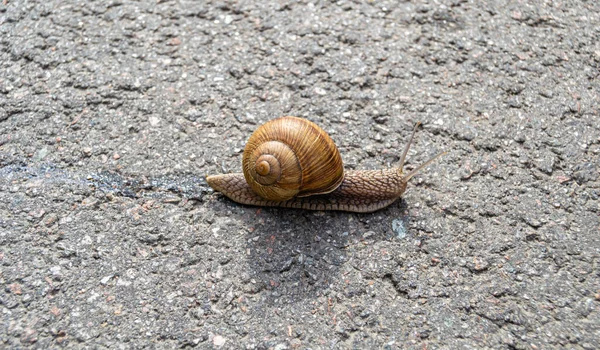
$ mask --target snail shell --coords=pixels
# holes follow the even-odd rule
[[[268,122],[259,127],[250,137],[244,151],[242,163],[244,176],[253,191],[265,199],[275,201],[284,201],[296,197],[302,197],[331,192],[339,186],[344,177],[344,170],[341,156],[335,144],[328,134],[314,123],[304,119],[289,116],[275,119]]]

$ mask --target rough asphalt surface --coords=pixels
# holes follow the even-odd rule
[[[449,349],[454,348],[545,349],[553,348],[594,349],[600,344],[600,112],[600,3],[596,1],[382,1],[54,1],[44,2],[4,0],[0,8],[0,347],[172,348],[176,347],[272,349],[321,348]],[[395,164],[415,122],[424,122],[409,156],[409,169],[445,149],[449,153],[413,179],[402,200],[374,214],[255,208],[236,204],[208,189],[204,175],[241,170],[240,159],[246,139],[259,124],[283,114],[305,117],[323,126],[339,146],[347,169],[377,169]]]

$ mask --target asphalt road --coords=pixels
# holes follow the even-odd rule
[[[0,348],[131,348],[320,349],[324,348],[447,349],[466,348],[523,349],[595,349],[600,343],[600,111],[600,3],[596,1],[208,1],[2,1],[0,13]],[[412,179],[402,200],[373,214],[258,208],[236,204],[208,189],[204,175],[240,171],[241,152],[249,135],[259,124],[282,115],[295,115],[315,121],[333,136],[347,169],[377,169],[395,165],[416,121],[424,123],[409,154],[409,169],[444,149],[449,153]]]

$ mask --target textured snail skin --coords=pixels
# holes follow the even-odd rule
[[[242,173],[225,174],[206,177],[208,184],[215,190],[220,192],[235,202],[248,205],[306,209],[311,210],[334,210],[365,213],[372,212],[388,206],[401,197],[407,186],[407,179],[403,175],[402,169],[398,168],[389,168],[391,169],[346,171],[343,181],[337,189],[327,194],[315,195],[307,197],[296,197],[290,200],[280,202],[266,200],[255,194],[247,183]]]

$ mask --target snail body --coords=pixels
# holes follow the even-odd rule
[[[305,119],[293,117],[282,117],[270,121],[258,128],[249,139],[243,155],[243,174],[237,173],[208,176],[207,181],[212,188],[238,203],[259,206],[268,206],[314,210],[337,210],[353,212],[372,212],[388,206],[402,196],[406,189],[408,180],[420,170],[435,160],[439,154],[407,174],[403,170],[404,161],[415,133],[416,126],[401,157],[399,167],[377,170],[344,170],[339,151],[329,136],[315,124]]]

